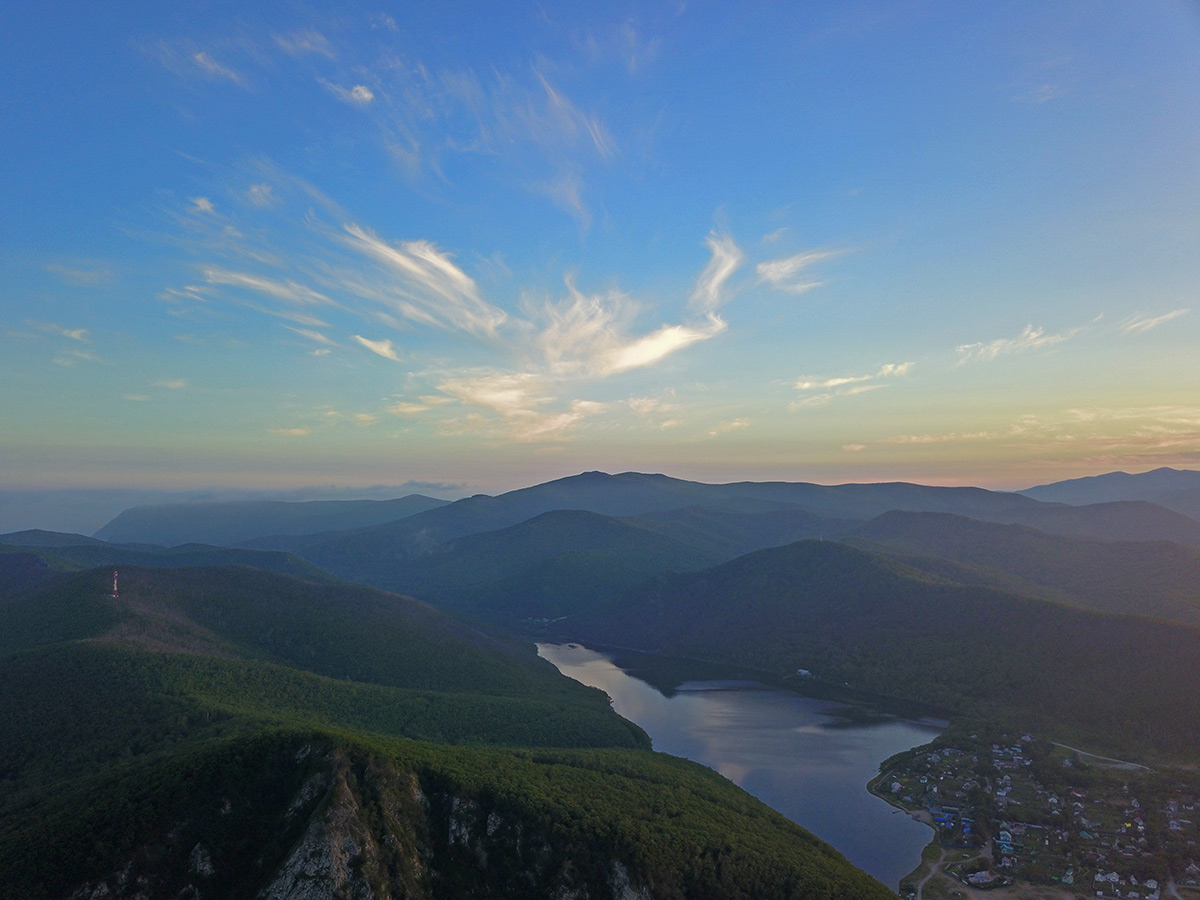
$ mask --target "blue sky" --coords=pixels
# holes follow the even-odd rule
[[[1200,10],[1190,2],[1049,3],[221,4],[10,3],[0,53],[0,488],[192,489],[425,484],[494,492],[590,469],[655,471],[702,480],[912,481],[1014,487],[1119,469],[1196,466],[1200,456]]]

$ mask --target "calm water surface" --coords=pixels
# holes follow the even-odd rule
[[[684,683],[671,698],[617,667],[606,654],[577,645],[540,644],[538,652],[568,676],[607,692],[617,713],[641,726],[651,736],[655,750],[691,759],[711,767],[792,820],[829,842],[853,863],[893,888],[919,863],[921,851],[933,836],[931,830],[866,791],[866,783],[878,773],[878,764],[894,753],[928,742],[941,730],[934,725],[894,719],[880,724],[846,726],[824,712],[835,704],[748,682],[712,681]]]

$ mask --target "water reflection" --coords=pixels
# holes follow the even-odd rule
[[[921,850],[931,838],[930,830],[867,792],[865,785],[877,773],[879,763],[896,752],[928,742],[939,731],[935,726],[902,720],[846,727],[825,712],[833,704],[744,681],[687,682],[671,698],[617,667],[607,655],[576,645],[542,645],[538,652],[571,678],[606,691],[618,713],[642,727],[651,736],[655,749],[706,764],[780,812],[832,844],[851,861],[893,888],[919,863]]]

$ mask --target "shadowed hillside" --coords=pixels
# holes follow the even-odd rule
[[[978,569],[973,572],[960,567],[947,575],[955,579],[1025,592],[1048,588],[1057,599],[1100,610],[1172,619],[1200,626],[1200,548],[1165,541],[1115,542],[1076,540],[1017,525],[998,525],[946,514],[891,512],[863,525],[854,532],[856,538],[912,554],[942,558]],[[928,561],[911,556],[906,560],[917,568],[929,568]]]
[[[1135,617],[1106,615],[985,588],[964,586],[835,542],[807,542],[757,552],[700,573],[660,577],[629,592],[617,605],[570,622],[566,629],[577,639],[646,651],[757,666],[782,676],[804,667],[821,680],[927,703],[961,714],[1015,721],[1025,727],[1124,751],[1193,759],[1200,739],[1200,631],[1192,627]]]

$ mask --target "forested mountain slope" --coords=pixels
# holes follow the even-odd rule
[[[1200,548],[1167,541],[1113,542],[1074,539],[1042,532],[1025,526],[988,523],[949,514],[890,512],[854,530],[854,538],[907,553],[942,558],[978,569],[974,573],[960,567],[950,577],[1019,591],[1040,588],[1049,589],[1055,598],[1092,609],[1170,619],[1200,626]],[[928,562],[912,555],[908,560],[914,567],[928,568]],[[998,577],[1001,572],[1016,577],[1009,579]]]
[[[119,897],[558,897],[562,896],[880,898],[892,895],[821,842],[702,767],[652,754],[641,730],[613,714],[605,695],[562,677],[527,646],[468,627],[410,599],[365,588],[313,583],[243,567],[204,569],[124,569],[119,597],[112,597],[108,568],[56,576],[0,596],[0,841],[0,898]]]
[[[803,667],[826,682],[933,704],[954,714],[1000,719],[1058,736],[1126,752],[1194,760],[1200,737],[1200,629],[1140,617],[1108,615],[936,577],[881,556],[833,542],[807,541],[747,555],[703,572],[659,577],[628,592],[619,603],[562,625],[576,639],[653,652],[753,665],[785,676]]]

